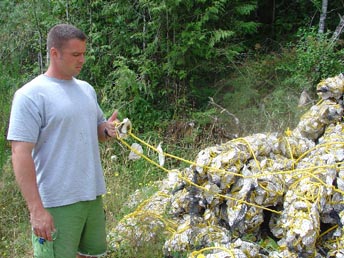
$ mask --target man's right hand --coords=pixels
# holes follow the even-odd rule
[[[53,240],[52,235],[52,234],[55,230],[55,228],[53,218],[49,212],[43,208],[40,208],[30,213],[30,220],[33,231],[36,236],[51,241]]]

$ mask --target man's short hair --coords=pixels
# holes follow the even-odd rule
[[[48,54],[52,47],[57,48],[55,49],[61,50],[66,42],[72,39],[78,39],[84,41],[88,38],[87,37],[83,31],[72,25],[68,24],[58,24],[51,28],[48,34],[47,41],[47,48]]]

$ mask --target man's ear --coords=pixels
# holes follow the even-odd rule
[[[58,54],[58,50],[56,48],[52,47],[51,48],[49,54],[50,52],[50,59],[52,57],[56,57]]]

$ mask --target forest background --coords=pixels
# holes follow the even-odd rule
[[[121,119],[128,117],[132,121],[134,134],[156,147],[162,141],[164,151],[191,160],[204,147],[220,143],[241,136],[259,132],[283,131],[296,125],[301,114],[317,101],[315,86],[320,80],[337,75],[343,71],[344,42],[341,36],[344,22],[344,2],[340,0],[313,0],[309,1],[291,0],[166,0],[162,1],[144,0],[129,1],[73,0],[34,0],[26,1],[0,0],[0,133],[0,257],[30,257],[29,227],[27,210],[15,183],[10,162],[10,149],[6,137],[11,102],[14,92],[26,82],[45,71],[47,64],[45,39],[49,28],[58,23],[71,23],[85,31],[88,36],[87,61],[79,77],[88,81],[95,87],[101,107],[107,116],[117,108]],[[136,189],[145,189],[143,199],[154,191],[154,182],[166,176],[165,172],[142,159],[134,161],[128,159],[129,150],[119,142],[101,145],[102,157],[109,193],[105,196],[108,228],[113,228],[121,218],[131,211],[125,204]],[[148,242],[146,248],[132,250],[127,246],[120,250],[112,250],[112,257],[161,257],[161,241],[154,244]],[[180,161],[166,160],[166,166],[173,169],[183,165]]]

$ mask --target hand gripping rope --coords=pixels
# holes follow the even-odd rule
[[[118,137],[116,138],[120,139],[124,139],[127,138],[127,137],[130,132],[132,128],[132,126],[131,122],[128,118],[124,118],[122,122],[118,123],[115,123],[117,135]]]

